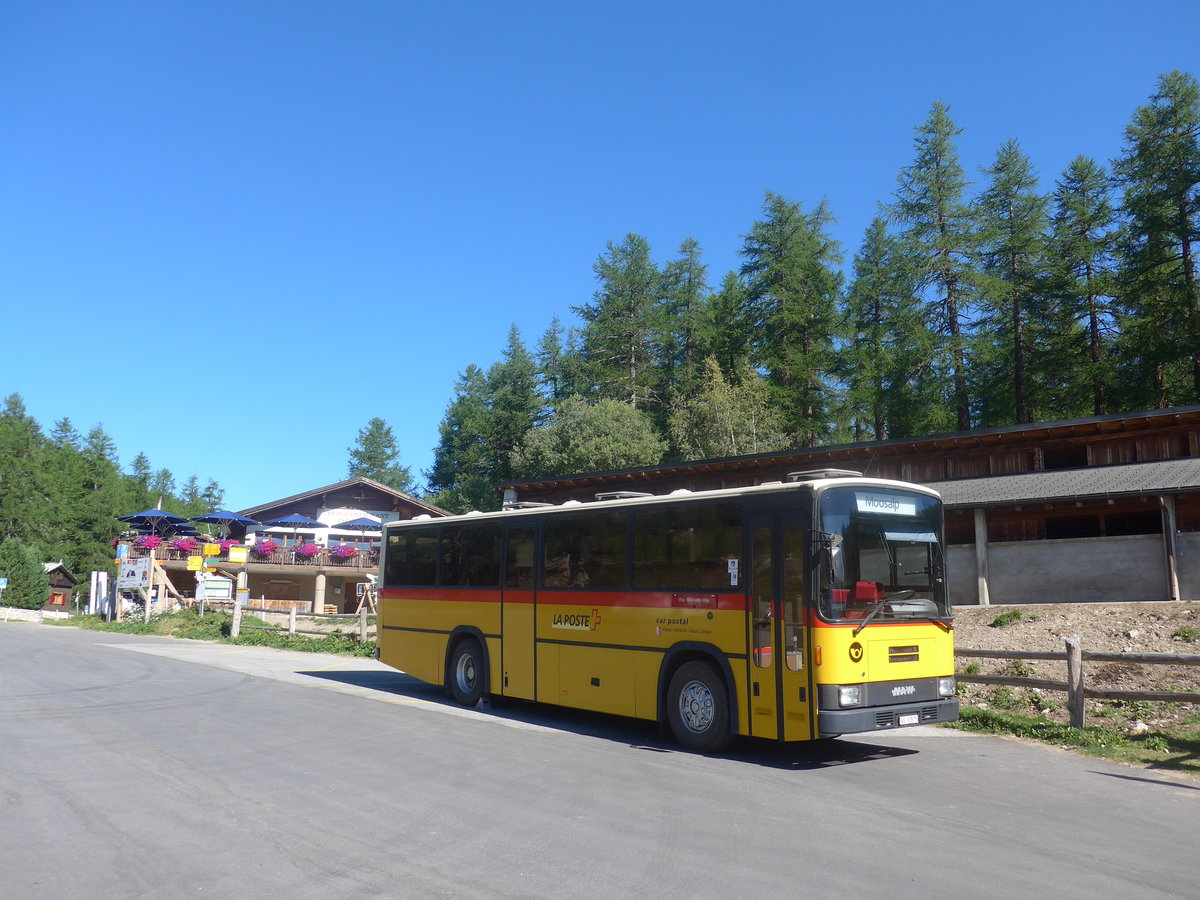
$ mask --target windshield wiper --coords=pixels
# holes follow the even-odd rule
[[[891,611],[891,604],[883,600],[875,606],[861,623],[852,633],[852,637],[856,637],[872,620],[876,615],[886,607]]]

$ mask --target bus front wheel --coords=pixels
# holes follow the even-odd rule
[[[715,752],[728,747],[733,738],[729,727],[728,700],[724,682],[717,671],[706,662],[695,660],[683,664],[673,675],[668,688],[667,717],[672,733],[679,744],[688,750],[696,752]]]
[[[456,645],[452,655],[450,667],[450,688],[455,701],[464,706],[474,707],[483,696],[485,663],[482,650],[477,640],[473,638],[466,638]]]

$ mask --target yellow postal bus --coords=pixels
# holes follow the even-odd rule
[[[958,718],[941,502],[935,492],[918,485],[868,478],[839,470],[793,473],[787,482],[704,492],[677,491],[665,496],[617,492],[588,503],[516,504],[504,511],[389,523],[385,530],[379,589],[378,643],[380,660],[429,683],[440,684],[460,703],[474,706],[484,695],[497,695],[658,721],[688,750],[724,749],[737,734],[793,742],[952,720]]]

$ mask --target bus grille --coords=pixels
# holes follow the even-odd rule
[[[889,647],[889,662],[893,663],[912,662],[919,662],[919,647],[916,645],[906,645],[904,646],[893,646]]]

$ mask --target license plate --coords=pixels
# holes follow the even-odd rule
[[[898,721],[899,726],[919,725],[919,714],[906,714],[904,715],[900,715]]]

